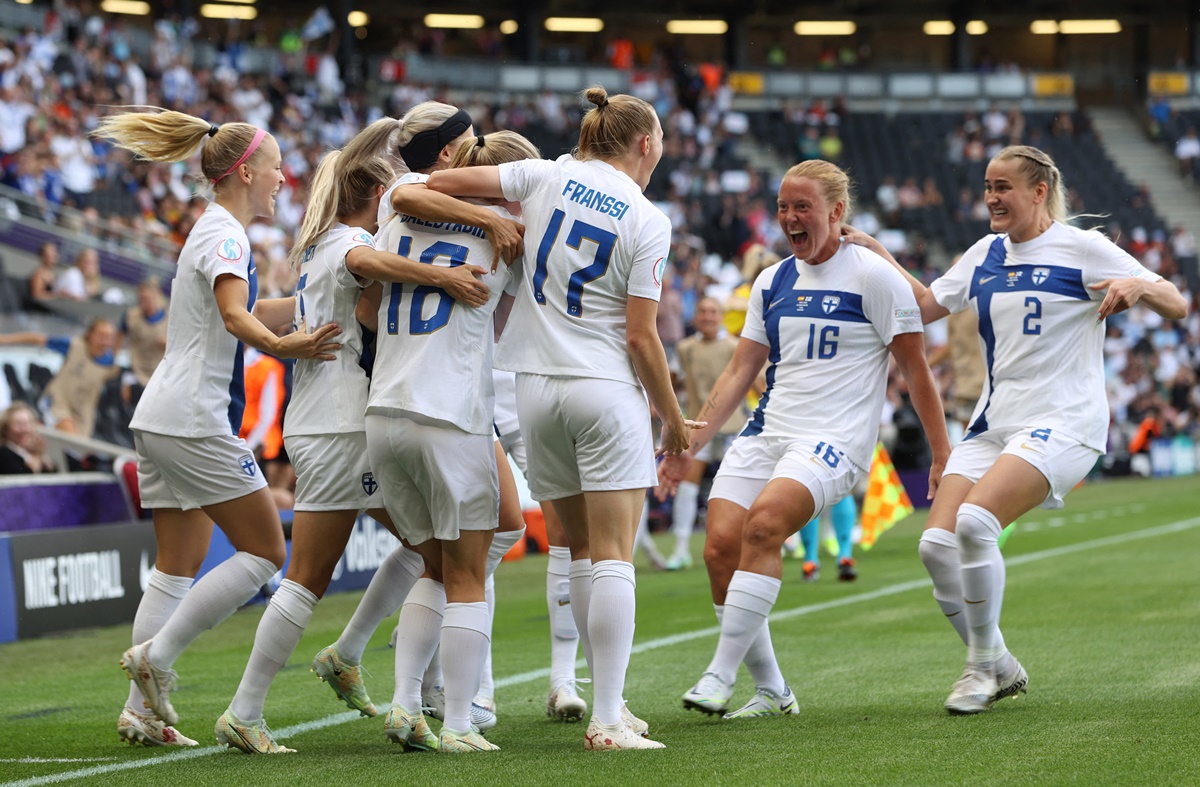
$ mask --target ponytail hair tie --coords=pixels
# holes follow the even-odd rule
[[[598,108],[603,108],[608,106],[609,105],[609,101],[607,97],[606,97],[602,103],[598,105]]]
[[[475,146],[481,148],[485,146],[485,135],[477,135]]]
[[[214,125],[210,125],[210,128],[207,133],[207,137],[214,137],[218,133],[219,129],[218,125],[212,124]]]

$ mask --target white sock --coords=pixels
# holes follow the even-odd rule
[[[479,687],[477,696],[490,702],[494,699],[494,686],[492,666],[492,657],[490,645],[490,636],[491,626],[494,621],[495,609],[495,585],[493,576],[489,574],[485,580],[484,591],[489,617],[489,646],[486,650],[483,668],[479,682]]]
[[[751,645],[743,661],[755,683],[756,690],[764,690],[781,697],[787,687],[775,656],[769,630],[769,621],[764,621],[762,629]],[[714,604],[714,610],[719,623],[723,623],[724,613],[724,606]]]
[[[552,690],[563,684],[576,678],[575,665],[578,650],[579,634],[571,609],[569,572],[570,552],[568,547],[550,546],[546,580],[547,607],[549,612],[551,636],[551,663],[550,686]]]
[[[674,497],[672,512],[672,531],[675,537],[675,556],[681,556],[690,554],[690,538],[692,534],[697,514],[700,488],[698,484],[688,481],[680,481]]]
[[[425,667],[421,682],[421,688],[422,694],[429,693],[431,689],[444,687],[444,680],[442,671],[439,645],[434,650]]]
[[[589,608],[592,591],[592,563],[589,558],[571,561],[568,568],[570,607],[590,673],[594,668],[593,656],[588,631]]]
[[[933,596],[948,620],[960,637],[965,645],[968,641],[967,623],[963,611],[961,567],[959,557],[958,541],[955,534],[940,528],[929,528],[924,531],[919,542],[919,554],[933,582]]]
[[[132,644],[138,645],[154,637],[162,628],[186,595],[194,581],[192,577],[179,577],[165,574],[155,568],[151,570],[146,589],[139,603],[133,625]],[[148,710],[143,696],[134,682],[130,681],[130,690],[126,707],[144,715]]]
[[[175,612],[151,642],[148,655],[151,662],[160,669],[170,669],[181,653],[201,634],[225,620],[254,595],[278,570],[272,561],[244,552],[239,551],[197,581]]]
[[[715,673],[730,686],[734,684],[738,667],[742,662],[754,641],[758,637],[777,598],[781,587],[781,580],[759,574],[738,570],[734,574],[728,587],[719,643],[711,663],[706,671]]]
[[[422,675],[438,647],[446,602],[444,585],[429,578],[421,578],[414,585],[401,609],[395,651],[395,689],[393,702],[412,712],[419,712],[421,705]]]
[[[318,597],[299,583],[285,579],[271,599],[257,629],[253,649],[238,689],[230,706],[234,716],[243,721],[251,722],[261,719],[267,693],[277,673],[285,666],[311,619]]]
[[[524,537],[526,529],[523,527],[517,530],[509,531],[499,531],[494,534],[493,540],[488,552],[486,567],[486,575],[490,576],[494,573],[505,555]]]
[[[464,733],[471,728],[470,714],[471,702],[478,692],[484,659],[490,649],[491,621],[486,602],[462,603],[447,603],[441,630],[442,647],[444,651],[445,695],[446,704],[443,729]]]
[[[1002,528],[997,518],[990,512],[979,506],[964,503],[958,509],[956,531],[962,563],[961,572],[965,616],[969,631],[967,661],[973,664],[988,665],[1007,653],[999,627],[1005,582],[1005,566],[997,542]]]
[[[369,641],[382,621],[395,615],[413,586],[424,571],[424,561],[418,553],[401,546],[392,552],[380,565],[348,623],[336,643],[339,658],[347,664],[358,666]]]
[[[635,574],[633,564],[614,560],[594,562],[592,573],[592,593],[588,619],[588,635],[594,659],[591,663],[594,701],[593,715],[603,724],[609,725],[618,723],[623,702],[623,690],[634,637],[636,605],[635,596]]]

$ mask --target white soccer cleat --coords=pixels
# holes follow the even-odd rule
[[[990,669],[968,663],[962,676],[954,685],[951,693],[945,703],[946,710],[953,715],[968,715],[987,711],[992,707],[998,687],[997,683]]]
[[[145,705],[153,711],[155,715],[169,726],[178,725],[179,718],[169,699],[170,692],[176,687],[178,675],[174,670],[159,669],[150,662],[148,656],[151,640],[132,647],[123,654],[120,665],[142,694],[144,698]]]
[[[475,729],[461,734],[443,727],[438,738],[438,752],[453,754],[459,754],[496,751],[501,750],[498,746],[488,741]]]
[[[767,689],[758,689],[750,701],[737,710],[725,714],[723,718],[728,720],[793,715],[799,714],[799,708],[797,700],[789,687],[785,686],[783,695],[776,695]]]
[[[578,695],[574,681],[567,681],[550,691],[547,698],[546,711],[548,717],[564,722],[576,722],[581,721],[587,711],[587,702]]]
[[[476,701],[471,703],[470,712],[470,719],[472,724],[478,731],[483,732],[495,727],[498,721],[496,712]]]
[[[995,672],[995,678],[997,685],[997,689],[990,698],[992,703],[1011,696],[1017,698],[1019,694],[1026,693],[1029,681],[1027,673],[1017,659],[1010,654],[1006,655],[998,664],[1003,664],[1003,667],[998,667]]]
[[[441,686],[435,686],[427,690],[423,690],[422,695],[422,711],[425,715],[430,716],[440,721],[444,721],[445,711],[445,699],[444,688]]]
[[[665,748],[664,744],[649,739],[637,734],[624,719],[613,725],[603,725],[596,717],[592,717],[585,734],[584,749],[591,751],[605,751],[659,749]]]
[[[635,734],[643,737],[647,737],[649,733],[649,728],[648,723],[633,714],[628,708],[627,704],[623,700],[621,708],[621,718]]]
[[[682,700],[684,707],[688,709],[693,709],[709,715],[724,714],[728,711],[728,705],[733,693],[733,686],[727,683],[715,673],[705,672],[697,683],[683,695]]]
[[[142,714],[125,706],[120,715],[117,727],[118,735],[132,745],[140,743],[146,746],[173,746],[190,747],[199,745],[197,741],[184,736],[175,729],[150,714]]]

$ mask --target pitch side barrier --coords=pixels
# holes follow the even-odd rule
[[[150,520],[112,524],[59,527],[37,530],[13,530],[0,534],[0,643],[88,627],[132,623],[156,556],[154,532]],[[345,552],[335,569],[329,592],[364,589],[383,560],[400,544],[393,535],[373,519],[362,513],[356,522]],[[220,530],[215,528],[209,550],[197,578],[234,554],[234,547]],[[287,564],[250,603],[264,603],[278,586],[286,570]],[[289,561],[291,541],[286,542]]]

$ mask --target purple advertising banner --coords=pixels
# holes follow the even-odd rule
[[[94,474],[79,474],[79,476],[56,475],[39,478],[35,476],[7,477],[0,486],[0,532],[20,532],[105,523],[127,522],[134,518],[124,491],[120,483],[110,475]]]

